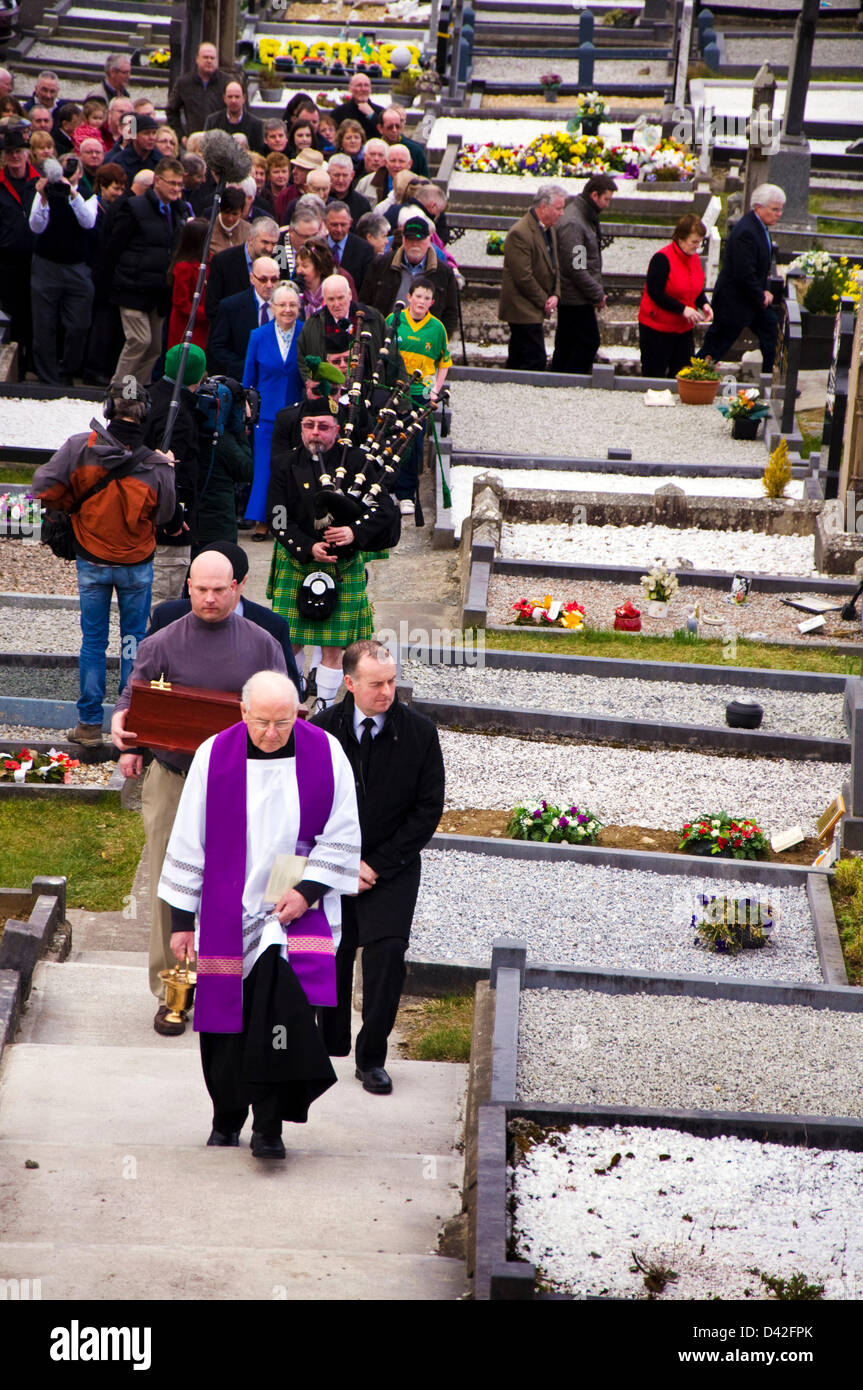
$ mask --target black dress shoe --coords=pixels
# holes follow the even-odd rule
[[[264,1159],[277,1159],[284,1160],[286,1156],[285,1146],[280,1136],[267,1136],[253,1131],[251,1141],[251,1152],[254,1157]]]
[[[357,1067],[355,1073],[356,1077],[361,1080],[364,1090],[374,1094],[387,1094],[392,1092],[392,1081],[389,1075],[383,1067],[375,1067],[364,1071]]]
[[[207,1141],[207,1146],[224,1147],[239,1147],[239,1132],[223,1133],[213,1128]]]

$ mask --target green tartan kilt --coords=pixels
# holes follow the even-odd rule
[[[364,562],[360,553],[338,567],[315,561],[304,563],[294,560],[277,541],[274,546],[266,594],[274,609],[289,623],[293,644],[344,647],[355,641],[374,636],[374,620],[367,594]],[[297,599],[304,577],[319,570],[334,574],[338,587],[337,607],[329,618],[319,621],[304,619],[298,610]]]

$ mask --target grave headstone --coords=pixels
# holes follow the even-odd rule
[[[840,495],[840,475],[842,471],[843,451],[843,437],[847,413],[850,368],[855,327],[855,315],[852,301],[844,298],[836,318],[832,359],[828,379],[823,440],[827,458],[827,466],[825,482],[825,498],[835,498]]]
[[[840,480],[840,495],[844,496],[853,491],[856,496],[863,496],[863,311],[858,303],[848,377],[847,410]]]
[[[784,225],[799,230],[815,231],[816,222],[809,212],[810,149],[804,128],[804,112],[811,73],[816,27],[821,0],[802,0],[795,30],[782,128],[778,149],[771,157],[769,163],[769,181],[782,187],[787,197],[783,215]]]
[[[843,847],[853,851],[863,848],[863,678],[849,678],[846,683],[844,710],[844,716],[850,739],[851,749],[850,778],[842,789],[847,813],[842,822],[841,832]]]
[[[764,62],[758,72],[753,83],[751,112],[747,132],[748,140],[745,164],[743,210],[749,209],[753,190],[768,180],[769,158],[773,132],[773,114],[777,82],[775,75],[769,63]]]

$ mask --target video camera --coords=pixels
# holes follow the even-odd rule
[[[236,380],[224,375],[207,376],[200,384],[195,395],[196,410],[201,418],[202,428],[212,436],[214,441],[222,436],[227,427],[234,433],[241,433],[247,424],[253,425],[258,421],[260,410],[260,394],[255,388],[245,388]],[[248,404],[249,410],[248,417],[245,409]]]
[[[44,161],[44,173],[46,180],[45,197],[59,199],[66,199],[72,196],[75,190],[70,181],[82,166],[80,161],[76,155],[70,154],[64,157],[62,161],[49,158]]]

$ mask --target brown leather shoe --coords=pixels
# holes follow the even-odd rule
[[[157,1010],[154,1020],[154,1028],[157,1033],[164,1036],[175,1036],[182,1035],[185,1031],[186,1024],[182,1021],[177,1023],[166,1021],[169,1010],[166,1004],[161,1004]]]
[[[67,731],[67,738],[69,742],[77,743],[86,747],[101,747],[103,743],[102,724],[84,724],[78,721],[75,728]]]

